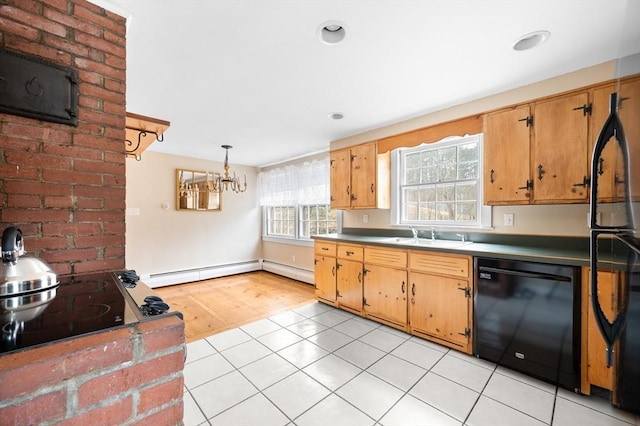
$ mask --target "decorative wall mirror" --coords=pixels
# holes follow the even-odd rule
[[[208,172],[178,169],[176,171],[176,210],[221,211],[221,194],[213,190],[213,174]]]

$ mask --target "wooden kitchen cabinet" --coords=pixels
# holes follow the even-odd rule
[[[473,313],[472,258],[468,256],[439,253],[426,253],[409,251],[409,329],[412,334],[427,338],[449,347],[471,354],[473,350],[471,333]]]
[[[406,263],[407,255],[405,250],[365,247],[364,252],[364,305],[363,309],[365,316],[395,328],[406,330],[407,320],[407,278]]]
[[[589,152],[593,152],[593,147],[604,124],[610,113],[610,95],[614,92],[618,92],[618,114],[623,124],[627,142],[631,144],[640,144],[640,78],[636,77],[629,79],[623,80],[618,84],[611,83],[594,89],[592,97],[593,101],[593,108],[590,126],[590,143]],[[599,201],[608,202],[613,202],[624,199],[623,170],[622,154],[617,145],[610,142],[603,153],[601,161],[598,166],[598,193]],[[640,170],[640,148],[635,148],[630,150],[631,157],[629,159],[631,172]],[[631,182],[631,196],[634,201],[640,201],[640,181]]]
[[[484,115],[484,197],[486,205],[517,204],[529,204],[532,182],[530,170],[530,151],[531,109],[527,104]]]
[[[336,265],[337,273],[337,301],[340,308],[344,309],[361,316],[363,305],[363,247],[354,245],[349,245],[339,244],[337,248],[337,261]]]
[[[484,124],[484,178],[485,204],[492,205],[580,203],[587,202],[589,194],[589,119],[591,108],[589,92],[585,90],[545,99],[486,114]]]
[[[532,203],[558,203],[587,202],[589,194],[589,145],[588,136],[590,108],[589,94],[585,91],[557,97],[535,103],[533,111],[534,121],[532,147],[532,169],[534,178]]]
[[[614,391],[614,383],[615,365],[607,368],[606,361],[606,345],[597,325],[592,307],[590,275],[590,268],[584,267],[582,271],[582,339],[581,362],[581,393],[590,395],[592,385],[609,390]],[[598,280],[599,300],[604,313],[609,321],[613,320],[619,303],[618,299],[620,279],[618,272],[598,270]]]
[[[337,294],[336,243],[320,241],[315,241],[314,246],[314,272],[315,294],[319,301],[335,306],[338,304],[336,300]]]
[[[337,150],[330,152],[330,169],[331,209],[390,208],[390,153],[378,154],[376,141],[361,145]]]

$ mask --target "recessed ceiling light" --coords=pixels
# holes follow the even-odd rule
[[[335,120],[340,120],[344,118],[344,114],[339,112],[333,112],[328,115],[329,118]]]
[[[321,41],[327,44],[335,44],[341,42],[345,38],[346,34],[345,25],[341,22],[332,20],[323,23],[319,26],[317,30],[317,34]]]
[[[551,35],[549,31],[537,31],[525,35],[519,38],[514,44],[513,49],[517,51],[522,51],[531,49],[540,45],[546,41]]]

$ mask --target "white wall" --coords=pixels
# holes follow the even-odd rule
[[[202,171],[223,171],[222,163],[147,151],[142,154],[142,161],[128,159],[126,163],[126,205],[129,212],[126,217],[126,267],[137,271],[140,276],[258,260],[262,258],[260,210],[257,201],[257,172],[256,168],[231,165],[231,171],[241,175],[247,173],[248,191],[239,194],[228,192],[222,194],[221,211],[176,211],[176,168]],[[140,215],[130,215],[130,209],[139,209]],[[169,204],[167,210],[162,207],[163,203]],[[172,143],[167,139],[164,143]]]

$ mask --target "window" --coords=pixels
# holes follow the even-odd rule
[[[267,208],[267,235],[273,235],[289,237],[296,237],[295,228],[296,219],[295,218],[295,207],[279,206],[271,206]]]
[[[394,215],[396,224],[418,224],[464,226],[482,226],[482,169],[482,135],[475,135],[470,137],[447,139],[436,143],[424,144],[414,148],[398,150],[397,155],[397,192]]]
[[[313,235],[325,235],[337,232],[337,211],[330,208],[328,204],[321,205],[306,205],[300,206],[300,218],[301,230],[300,234],[302,237],[309,238]]]
[[[329,209],[329,160],[327,156],[325,159],[277,168],[260,173],[260,203],[263,207],[265,236],[305,240],[314,235],[324,235],[337,232],[337,211]]]

